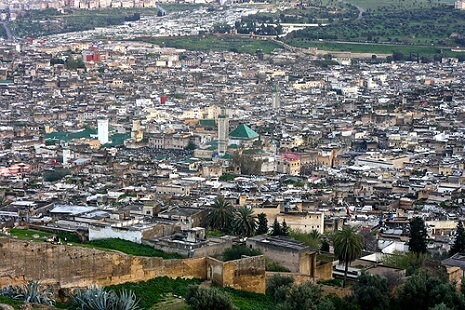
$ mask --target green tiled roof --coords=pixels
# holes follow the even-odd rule
[[[229,134],[230,137],[244,139],[251,139],[255,138],[259,136],[260,135],[246,125],[245,124],[241,124],[233,131]]]
[[[199,122],[201,126],[206,127],[216,127],[216,123],[214,119],[201,119],[203,120],[199,120],[201,121]]]

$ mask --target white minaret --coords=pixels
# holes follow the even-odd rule
[[[65,148],[63,150],[63,164],[66,165],[71,157],[71,151],[72,150]]]
[[[275,85],[275,86],[272,93],[272,108],[275,109],[280,109],[281,107],[280,96],[280,92],[278,86],[279,85]]]
[[[108,133],[108,120],[99,120],[97,121],[98,125],[98,139],[101,144],[105,144],[109,142]]]
[[[218,154],[219,156],[223,156],[227,153],[226,152],[228,146],[229,124],[229,120],[227,116],[226,109],[222,109],[221,113],[218,117]]]

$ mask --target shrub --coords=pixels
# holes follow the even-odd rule
[[[277,272],[290,272],[290,270],[279,263],[266,258],[266,265],[265,267],[266,271]]]
[[[213,310],[235,310],[237,309],[233,304],[229,295],[221,291],[217,287],[209,288],[197,286],[190,286],[187,294],[186,301],[194,310],[202,310],[206,309]]]
[[[261,251],[257,249],[251,249],[244,245],[239,245],[241,246],[235,246],[231,248],[227,249],[223,252],[223,261],[229,261],[239,259],[244,255],[247,256],[255,256],[262,255]]]
[[[285,300],[288,293],[294,282],[294,278],[287,276],[281,276],[280,274],[276,274],[271,277],[267,282],[266,291],[266,295],[271,297],[277,302],[281,302]]]
[[[322,288],[310,282],[305,283],[300,285],[296,285],[291,288],[288,293],[285,301],[281,305],[280,309],[285,310],[309,310],[318,309],[318,306],[322,298],[323,293]]]

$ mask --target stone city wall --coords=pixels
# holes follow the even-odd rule
[[[29,280],[36,280],[42,283],[62,288],[85,287],[93,285],[105,286],[129,282],[145,281],[154,278],[164,276],[172,277],[209,279],[220,285],[242,290],[260,293],[265,293],[265,256],[247,257],[234,261],[222,262],[209,257],[164,260],[160,258],[150,257],[138,257],[113,251],[105,251],[76,246],[58,245],[42,242],[19,241],[8,238],[0,238],[0,287],[10,284],[17,285]]]
[[[45,284],[53,284],[65,288],[90,286],[95,284],[104,286],[118,283],[143,281],[162,276],[206,279],[206,258],[179,259],[165,260],[153,257],[138,257],[115,252],[109,252],[81,247],[62,245],[56,245],[40,242],[18,241],[6,238],[0,238],[0,287],[9,284],[20,284],[26,280],[38,280]]]

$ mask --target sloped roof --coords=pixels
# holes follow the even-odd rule
[[[259,136],[260,135],[246,125],[244,124],[240,124],[238,127],[229,134],[230,137],[242,139],[251,139],[255,138]]]

